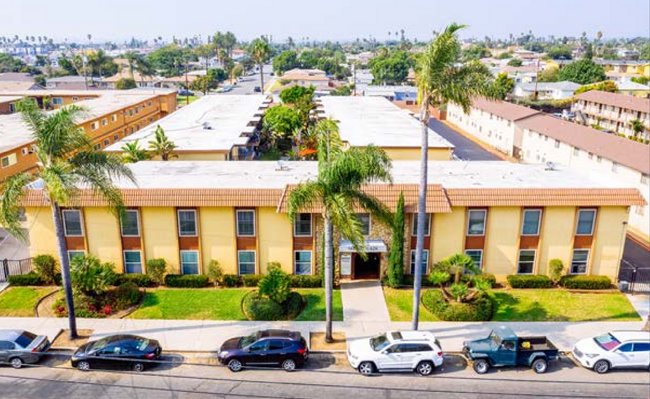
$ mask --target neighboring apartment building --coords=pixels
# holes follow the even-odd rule
[[[57,107],[66,105],[73,102],[86,109],[77,123],[92,140],[96,149],[102,149],[169,114],[176,109],[176,92],[168,90],[148,91],[131,90],[133,91],[104,91],[87,93],[83,91],[78,93],[67,91],[62,93],[54,91],[39,92],[35,99],[42,105],[44,101]],[[32,147],[34,143],[31,132],[18,113],[7,115],[0,115],[0,181],[7,177],[23,172],[35,172],[37,159]],[[44,97],[50,97],[47,102]],[[2,97],[0,94],[0,107]]]
[[[605,92],[596,90],[592,90],[580,94],[576,96],[576,100],[572,106],[572,110],[576,115],[576,119],[580,120],[589,125],[597,125],[612,132],[625,134],[627,136],[635,136],[631,122],[634,120],[640,120],[646,128],[639,136],[646,140],[650,138],[650,99],[646,99],[622,94]]]
[[[62,213],[69,258],[81,254],[91,254],[116,265],[117,272],[146,273],[146,260],[163,257],[168,263],[170,273],[204,274],[211,259],[217,260],[226,274],[264,274],[270,262],[279,262],[285,271],[295,274],[318,274],[322,258],[323,222],[318,204],[305,210],[292,223],[287,214],[287,200],[294,185],[317,178],[318,164],[310,161],[276,164],[271,162],[149,161],[130,165],[138,185],[122,180],[115,182],[122,191],[127,210],[121,221],[88,191],[81,191],[76,208],[64,207]],[[638,191],[618,181],[596,180],[573,170],[549,171],[541,165],[525,165],[502,162],[442,162],[429,163],[429,188],[424,259],[420,266],[427,273],[433,264],[454,254],[467,253],[485,273],[492,273],[502,282],[509,274],[547,274],[550,259],[561,259],[570,274],[605,275],[615,279],[624,241],[629,206],[645,204]],[[334,236],[336,274],[342,278],[379,278],[386,273],[392,231],[361,208],[359,212],[367,258],[363,259],[337,231]],[[364,187],[365,192],[376,197],[394,212],[401,192],[405,195],[406,229],[404,271],[412,274],[415,269],[414,257],[419,169],[419,161],[394,161],[392,170],[393,184],[375,183]],[[45,253],[58,257],[52,215],[44,196],[37,188],[29,192],[24,202],[32,256]]]
[[[563,81],[561,82],[548,82],[526,83],[516,84],[513,90],[514,97],[521,98],[532,98],[536,90],[538,100],[562,100],[572,97],[577,89],[582,85],[568,81]]]

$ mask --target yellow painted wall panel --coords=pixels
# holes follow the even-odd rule
[[[180,274],[179,259],[179,252],[177,232],[175,209],[170,207],[146,207],[141,209],[143,239],[144,237],[145,260],[156,258],[163,258],[167,261],[168,267],[168,272],[174,274]]]
[[[214,152],[215,153],[181,153],[175,153],[179,156],[175,160],[189,161],[214,160],[226,160],[227,154]]]
[[[35,208],[31,207],[25,209],[26,220],[22,226],[28,231],[29,236],[30,254],[31,257],[42,254],[49,254],[60,260],[58,254],[57,241],[50,207],[39,207]]]
[[[86,233],[88,249],[89,254],[96,256],[103,262],[110,262],[114,264],[116,272],[123,272],[123,259],[121,249],[121,239],[117,217],[106,208],[100,208],[86,207],[84,211]]]
[[[624,227],[623,223],[627,221],[628,215],[627,207],[600,207],[598,216],[595,237],[595,242],[593,248],[591,272],[592,275],[602,275],[609,276],[614,282],[617,278],[617,272],[621,254],[625,239]]]
[[[391,160],[395,161],[402,160],[420,160],[420,148],[384,148],[384,150],[387,154]],[[429,149],[428,153],[428,157],[430,161],[451,160],[451,150],[447,148],[443,148],[441,149]]]
[[[260,262],[259,269],[262,274],[266,273],[268,262],[278,262],[282,265],[282,269],[288,273],[293,273],[293,233],[291,223],[286,213],[277,213],[275,208],[264,207],[258,209],[257,214],[258,220],[257,224],[258,228],[258,247],[259,253],[258,258]]]
[[[544,209],[543,222],[541,232],[540,252],[538,255],[538,274],[544,275],[548,275],[548,264],[551,259],[560,259],[568,270],[570,264],[572,253],[572,244],[575,226],[575,219],[576,207],[548,207]]]
[[[204,207],[199,209],[200,215],[201,247],[203,264],[206,271],[211,259],[217,260],[220,264],[224,273],[229,274],[237,274],[236,248],[235,221],[234,208],[218,207]]]
[[[455,254],[463,252],[464,242],[464,238],[465,216],[466,208],[462,207],[452,207],[452,213],[437,213],[433,215],[433,233],[431,237],[431,254],[432,262],[429,264],[433,264],[445,258]]]
[[[506,276],[516,272],[515,266],[518,258],[518,243],[521,223],[520,219],[521,207],[489,207],[484,256],[484,270],[488,273],[493,273],[498,280],[505,280]]]

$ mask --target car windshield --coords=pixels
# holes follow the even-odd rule
[[[610,351],[618,346],[621,343],[615,337],[608,333],[594,338],[594,341],[602,348],[608,351]]]
[[[99,340],[92,343],[88,348],[88,352],[94,352],[104,347],[110,342],[108,338],[104,338]]]
[[[490,339],[498,346],[500,346],[502,342],[501,337],[494,331],[492,331],[489,338]]]
[[[250,345],[256,341],[257,339],[257,335],[255,334],[251,334],[251,335],[243,337],[240,339],[239,346],[240,348],[244,348]]]
[[[37,336],[36,335],[26,331],[23,332],[23,333],[16,338],[15,343],[24,348],[28,347],[31,343]]]
[[[144,351],[148,346],[150,342],[150,340],[146,338],[139,337],[135,339],[134,340],[134,347],[139,351]]]
[[[380,351],[385,348],[390,344],[390,342],[385,334],[384,334],[371,338],[370,339],[370,344],[373,350],[376,351]]]

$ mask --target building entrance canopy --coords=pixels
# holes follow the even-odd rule
[[[380,252],[382,253],[387,252],[387,248],[384,242],[380,239],[365,239],[363,245],[365,252]],[[339,252],[350,252],[352,253],[357,252],[352,244],[349,240],[341,240],[339,248]]]

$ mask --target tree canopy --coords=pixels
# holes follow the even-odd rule
[[[589,84],[603,81],[607,78],[603,67],[597,64],[591,59],[584,58],[577,61],[575,61],[561,68],[558,74],[558,81],[569,81],[580,84]]]
[[[405,82],[408,75],[409,69],[413,66],[413,62],[408,53],[404,51],[394,51],[385,55],[381,55],[371,60],[368,65],[373,76],[373,84],[386,85],[393,85]]]
[[[175,44],[171,44],[159,48],[150,53],[147,58],[151,65],[156,70],[162,75],[166,77],[179,76],[184,72],[185,66],[189,61],[197,60],[196,56],[191,49],[182,47]]]
[[[286,50],[281,53],[277,56],[273,58],[273,69],[276,74],[281,75],[285,72],[294,68],[299,65],[298,61],[298,57],[296,52],[292,50]]]
[[[282,102],[286,104],[294,104],[304,97],[309,97],[310,99],[313,97],[315,90],[315,86],[306,87],[295,85],[291,87],[281,91],[279,96]]]

